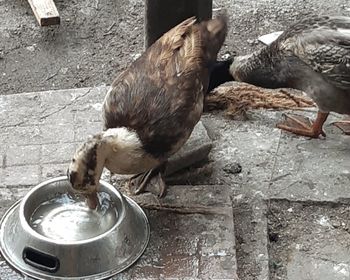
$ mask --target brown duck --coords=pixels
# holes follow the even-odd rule
[[[160,196],[164,194],[166,186],[162,177],[168,158],[179,150],[186,142],[202,114],[204,94],[208,90],[209,78],[209,72],[225,39],[227,31],[227,25],[225,17],[220,17],[205,22],[197,23],[195,18],[189,18],[166,33],[114,80],[110,90],[106,95],[103,108],[104,130],[90,138],[76,151],[68,170],[68,176],[73,187],[77,190],[84,193],[92,193],[96,191],[101,174],[104,167],[117,174],[137,174],[130,180],[137,185],[135,193],[141,192],[152,177],[156,177],[161,187]]]
[[[299,116],[287,116],[285,121],[276,126],[282,129],[300,135],[316,138],[325,134],[322,128],[330,111],[350,115],[350,17],[315,16],[300,21],[294,24],[281,34],[279,38],[271,44],[252,54],[245,56],[236,57],[230,66],[221,63],[222,67],[226,67],[236,81],[240,81],[267,88],[294,88],[306,92],[318,106],[319,111],[316,120],[312,123],[306,118]],[[334,123],[347,134],[350,134],[350,120]]]

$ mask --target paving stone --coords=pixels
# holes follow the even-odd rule
[[[10,146],[7,151],[6,154],[6,166],[21,165],[34,165],[39,164],[40,158],[40,151],[41,147],[39,145],[35,145],[21,146],[15,145],[17,146]]]
[[[198,261],[195,257],[183,256],[172,255],[164,258],[161,261],[162,265],[159,266],[155,263],[151,263],[146,266],[136,267],[130,279],[167,279],[171,278],[176,279],[181,279],[186,277],[190,278],[196,278],[196,273],[198,269]]]
[[[102,122],[102,105],[101,101],[96,103],[90,104],[90,103],[83,105],[85,106],[80,107],[75,110],[75,121],[78,125],[83,124],[89,121],[92,122]]]
[[[86,141],[89,136],[94,135],[98,133],[102,132],[103,127],[102,126],[102,122],[93,122],[87,121],[84,123],[80,124],[76,124],[75,136],[74,141],[77,141],[82,142]]]
[[[12,133],[13,132],[9,132],[13,129],[7,128],[1,128],[1,125],[0,127],[1,131],[0,138],[0,153],[3,154],[5,150],[6,152],[8,144],[10,141],[11,140],[8,140],[13,138]]]
[[[1,202],[4,203],[0,205],[0,207],[3,207],[3,211],[7,210],[7,208],[2,206],[5,204],[10,205],[11,205],[17,201],[17,200],[21,199],[30,191],[30,187],[23,186],[25,187],[11,188],[7,188],[1,189],[0,196]]]
[[[35,124],[40,122],[40,114],[37,113],[42,111],[40,104],[40,98],[38,94],[35,93],[31,94],[24,94],[16,95],[17,98],[13,98],[12,96],[4,95],[0,95],[0,122],[1,126],[15,126],[19,124]]]
[[[124,273],[132,279],[210,279],[203,276],[206,272],[206,266],[210,267],[212,279],[236,279],[235,244],[233,229],[232,204],[230,203],[229,190],[228,186],[170,186],[166,197],[160,200],[154,200],[154,196],[146,195],[132,197],[147,211],[151,226],[151,238],[150,243],[144,254],[132,270]],[[176,209],[185,210],[185,213],[177,213]],[[154,210],[154,206],[161,206],[159,210]]]
[[[5,170],[4,168],[0,168],[0,180],[1,178],[0,183],[0,188],[2,188],[6,186],[5,183]]]
[[[4,154],[0,154],[0,168],[5,168],[6,162],[5,163],[6,159],[6,155]]]
[[[38,184],[40,179],[40,166],[38,165],[26,165],[24,166],[14,166],[8,167],[4,169],[4,181],[6,186],[14,187],[21,186],[32,186]]]
[[[235,231],[233,225],[233,212],[242,207],[241,218],[235,218],[242,230],[237,230],[239,243],[240,267],[245,265],[244,260],[249,261],[258,271],[254,280],[268,279],[267,225],[266,214],[268,210],[264,200],[269,198],[308,200],[334,200],[348,198],[349,175],[349,138],[327,126],[327,139],[323,141],[295,137],[274,128],[281,116],[280,112],[258,110],[251,113],[248,121],[233,121],[218,115],[205,115],[196,128],[199,132],[193,143],[184,149],[197,151],[203,141],[205,148],[214,145],[209,155],[213,171],[207,176],[203,176],[194,182],[194,186],[170,186],[167,198],[159,200],[149,194],[135,198],[147,211],[152,227],[151,242],[144,255],[135,265],[113,279],[235,279],[236,267]],[[5,160],[15,165],[0,169],[1,183],[0,202],[0,211],[4,211],[11,203],[20,198],[33,186],[49,178],[65,175],[68,167],[68,161],[74,152],[76,144],[86,140],[88,136],[101,131],[102,123],[100,110],[107,88],[102,89],[81,89],[21,95],[7,97],[6,102],[0,101],[0,112],[12,111],[6,105],[22,107],[18,110],[25,112],[28,103],[31,107],[26,116],[13,114],[8,124],[14,124],[27,116],[25,122],[13,127],[2,127],[0,139],[0,162],[12,146],[19,145],[19,149],[11,152],[19,155]],[[21,151],[36,145],[40,146],[42,157],[39,165],[18,166],[29,162],[21,155]],[[294,275],[297,267],[307,257],[296,253],[293,257],[293,262],[289,269],[290,275]],[[0,266],[0,273],[4,271],[14,280],[16,276],[8,272],[6,264],[6,269]],[[234,165],[243,167],[239,172],[231,172]],[[247,209],[245,203],[249,203],[250,216],[242,214]],[[204,158],[208,151],[203,149],[198,155]],[[344,265],[334,269],[344,272]],[[315,259],[309,263],[323,265]],[[186,155],[187,159],[181,161],[189,163],[191,158]],[[13,97],[20,101],[10,101]],[[327,251],[324,256],[332,255]],[[331,269],[327,261],[326,267]],[[177,212],[180,208],[184,213]],[[17,189],[17,184],[23,187]]]
[[[40,98],[42,105],[46,107],[50,107],[53,102],[58,105],[69,106],[78,104],[80,102],[85,102],[91,100],[99,100],[102,94],[104,97],[104,92],[106,92],[106,87],[97,87],[95,88],[85,88],[73,89],[63,90],[45,91],[40,93]],[[103,101],[103,96],[102,99]]]
[[[254,122],[231,121],[230,119],[215,116],[205,116],[201,119],[206,128],[211,139],[213,139],[213,148],[209,158],[214,162],[214,170],[209,179],[211,184],[231,184],[238,181],[243,193],[250,192],[256,192],[259,190],[264,194],[270,179],[270,174],[274,164],[274,159],[280,136],[280,131],[269,125],[271,120],[258,119]],[[234,174],[227,172],[227,166],[237,162],[241,167],[241,172]]]
[[[76,106],[75,125],[76,128],[75,133],[75,141],[83,142],[91,135],[101,132],[103,128],[102,121],[102,112],[101,114],[103,100],[105,95],[107,91],[107,88],[102,87],[97,90],[93,90],[87,95],[82,99],[79,100],[79,106]]]
[[[209,216],[198,214],[183,215],[165,211],[148,211],[151,227],[151,239],[148,247],[135,268],[132,273],[133,279],[182,279],[186,277],[190,279],[210,279],[203,276],[210,270],[211,279],[237,279],[235,273],[236,269],[234,245],[234,238],[232,231],[233,222],[232,217],[227,216],[221,220],[219,215],[211,215]],[[211,255],[203,249],[213,243],[217,246],[216,250]],[[225,228],[229,235],[222,235],[222,227]]]
[[[87,104],[89,104],[93,105],[97,103],[102,103],[110,87],[108,86],[100,86],[98,87],[90,88],[86,88],[78,89],[76,93],[72,92],[73,98],[74,106],[79,109],[81,107]],[[66,91],[69,92],[71,91]]]
[[[41,134],[40,127],[39,125],[33,125],[29,126],[17,126],[10,129],[9,130],[9,136],[6,140],[6,144],[17,145],[33,145],[42,143],[42,138]]]
[[[328,202],[317,203],[313,202],[294,202],[286,200],[273,200],[271,203],[271,211],[269,214],[269,234],[273,237],[270,243],[271,273],[271,279],[302,280],[316,279],[319,280],[341,280],[350,279],[350,250],[348,245],[350,242],[350,236],[348,232],[349,226],[349,205],[347,204]]]
[[[70,143],[74,141],[74,124],[72,123],[68,124],[59,123],[55,124],[43,125],[41,127],[41,138],[40,143],[42,144],[49,143],[47,144],[58,143]]]
[[[235,256],[229,256],[225,255],[223,256],[219,254],[217,255],[206,257],[202,257],[200,261],[201,265],[199,272],[197,277],[200,279],[227,279],[238,280],[238,277],[231,267],[234,260]]]
[[[207,158],[210,151],[212,147],[212,142],[208,135],[206,130],[201,121],[195,126],[195,127],[190,137],[182,148],[173,156],[169,160],[167,166],[166,174],[169,175],[180,170],[190,166]]]
[[[43,164],[52,163],[60,163],[69,162],[71,159],[76,149],[76,144],[74,143],[66,143],[62,144],[61,143],[57,144],[45,144],[41,146],[41,161]]]
[[[63,163],[59,164],[55,163],[56,164],[46,164],[42,166],[42,179],[43,181],[46,180],[56,177],[61,176],[63,176],[67,174],[67,170],[69,166],[69,164],[67,163]]]
[[[233,121],[225,117],[214,115],[205,115],[202,119],[210,137],[213,141],[213,148],[210,154],[210,158],[213,162],[213,169],[210,176],[203,175],[202,180],[191,182],[196,184],[205,182],[215,184],[226,184],[231,186],[232,194],[232,202],[234,209],[234,221],[237,226],[235,232],[238,269],[241,279],[256,280],[269,280],[269,263],[266,210],[267,206],[264,200],[268,198],[269,183],[271,178],[271,173],[274,167],[276,154],[281,132],[274,127],[279,117],[276,112],[254,111],[247,121]],[[237,173],[231,171],[232,165],[239,165],[241,170]]]
[[[166,205],[171,205],[177,207],[182,206],[187,207],[190,203],[192,207],[193,206],[206,206],[215,208],[220,208],[231,207],[232,204],[230,196],[230,189],[225,185],[175,185],[177,186],[170,185],[168,186],[169,192],[168,194],[160,200],[156,199],[153,195],[145,194],[133,196],[132,197],[136,202],[145,204],[154,203],[160,203]]]
[[[198,214],[194,213],[190,214],[172,213],[171,211],[145,210],[151,224],[151,235],[150,242],[144,254],[139,261],[129,269],[113,278],[114,279],[206,279],[206,275],[211,275],[210,279],[219,279],[236,280],[236,271],[233,228],[232,210],[230,205],[225,205],[228,209],[227,214]],[[226,197],[220,197],[227,194],[228,188],[223,186],[219,186],[223,191],[219,193],[210,186],[202,186],[202,190],[208,189],[209,193],[215,193],[219,197],[219,201],[225,201]],[[170,190],[170,197],[168,200],[169,205],[174,205],[178,204],[178,197],[171,192],[180,189],[185,189],[185,186],[176,187],[172,186]],[[24,278],[10,269],[6,265],[1,271],[15,280]],[[194,202],[187,205],[195,210],[199,200],[196,195],[193,195]],[[7,195],[3,194],[2,199],[13,199],[12,193],[8,193]],[[214,246],[214,250],[210,252],[209,247]],[[213,204],[204,200],[204,204]]]
[[[66,90],[52,90],[39,92],[40,100],[43,107],[48,108],[52,107],[52,105],[65,106],[71,102],[73,98],[76,94],[83,94],[84,90],[82,89],[72,89],[68,91]]]
[[[72,110],[72,108],[64,106],[65,105],[59,105],[53,104],[55,105],[52,105],[45,111],[41,114],[40,119],[41,124],[62,125],[69,125],[73,123],[74,123],[75,111]]]
[[[2,258],[1,254],[0,256],[0,268],[1,274],[0,279],[3,280],[22,280],[24,279],[22,275],[11,268],[8,265]],[[32,278],[31,278],[27,278],[25,279],[32,280]]]
[[[343,135],[335,134],[331,135],[329,134],[325,140],[314,139],[310,140],[302,137],[294,137],[284,136],[281,140],[278,152],[277,160],[270,188],[270,196],[274,198],[286,198],[294,200],[311,200],[332,201],[350,197],[349,189],[350,181],[350,138]]]
[[[335,260],[338,258],[330,259],[327,254],[327,258],[323,258],[319,255],[313,255],[307,252],[295,251],[291,252],[290,262],[288,263],[287,274],[288,280],[307,280],[311,279],[324,280],[346,280],[350,279],[350,261],[348,256],[350,255],[350,250],[343,247],[338,247],[332,244],[332,250],[338,254],[342,256],[346,256],[348,262],[344,262],[343,263],[344,259],[340,261]]]

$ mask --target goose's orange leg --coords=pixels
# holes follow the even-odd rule
[[[312,124],[308,118],[301,116],[291,116],[285,115],[285,121],[281,122],[282,123],[277,124],[277,127],[283,130],[291,132],[295,134],[308,137],[317,138],[321,135],[325,137],[326,135],[322,128],[324,123],[328,117],[329,113],[324,113],[319,111],[317,114],[317,118],[316,119]]]

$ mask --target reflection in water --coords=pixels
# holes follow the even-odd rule
[[[77,241],[95,237],[107,231],[114,226],[118,218],[118,214],[116,209],[111,201],[109,194],[102,192],[98,192],[99,205],[95,210],[91,210],[85,203],[85,198],[82,196],[71,194],[60,194],[56,197],[39,205],[31,217],[29,222],[32,228],[40,234],[52,239],[62,241]]]

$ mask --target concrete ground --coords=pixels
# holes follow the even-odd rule
[[[89,88],[73,90],[0,96],[1,145],[0,174],[0,213],[1,217],[12,203],[22,197],[33,186],[49,178],[65,174],[75,149],[89,135],[101,131],[101,103],[107,91],[106,86],[94,89]],[[183,279],[204,279],[208,277],[219,279],[236,279],[236,263],[233,213],[231,199],[231,188],[227,185],[206,184],[193,186],[170,186],[167,197],[160,201],[150,194],[134,197],[147,211],[151,227],[151,238],[145,253],[135,265],[114,279]],[[200,122],[194,134],[195,139],[190,141],[190,150],[208,153],[212,144],[204,127]],[[11,270],[0,256],[0,279],[22,279],[21,275]],[[173,169],[175,165],[179,166],[179,157],[175,156],[172,161]],[[124,192],[121,182],[114,185]],[[103,177],[110,180],[108,172]],[[202,147],[199,151],[195,146]]]
[[[132,267],[113,279],[239,279],[279,279],[295,280],[300,279],[334,280],[349,279],[350,272],[349,245],[350,169],[350,139],[328,123],[325,128],[327,139],[309,139],[292,136],[275,128],[275,124],[281,117],[281,112],[256,110],[248,112],[248,120],[242,121],[229,120],[220,113],[203,115],[202,122],[207,131],[209,139],[200,125],[199,130],[206,144],[211,141],[213,146],[207,162],[170,176],[171,186],[167,197],[159,201],[150,193],[134,197],[144,208],[150,220],[152,230],[150,243],[143,257]],[[76,147],[89,135],[101,130],[100,109],[107,88],[90,88],[0,96],[1,143],[0,148],[0,202],[1,217],[9,206],[24,195],[31,187],[48,178],[65,174],[70,159]],[[0,258],[0,279],[23,279],[15,272]],[[116,187],[128,194],[118,178],[112,177],[106,171],[104,179],[114,182]],[[302,114],[313,116],[315,111],[310,109]],[[334,114],[329,121],[340,118]]]

